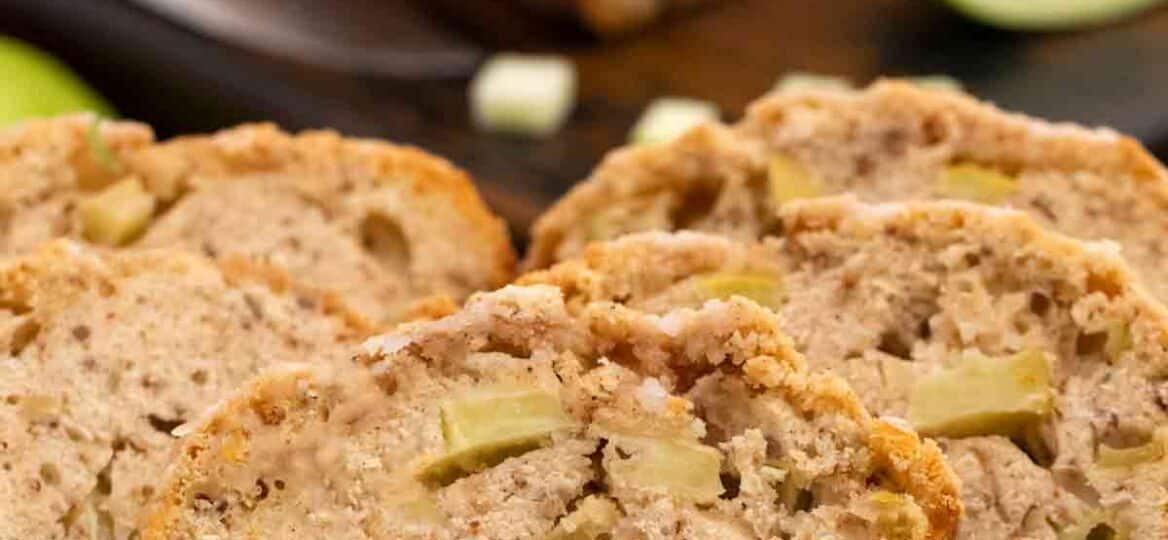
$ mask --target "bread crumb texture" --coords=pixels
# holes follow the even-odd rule
[[[142,507],[155,495],[177,432],[249,377],[274,363],[343,357],[365,334],[350,318],[304,291],[271,289],[271,272],[251,272],[241,264],[225,272],[198,255],[175,251],[99,252],[67,240],[57,240],[30,254],[9,259],[0,264],[0,339],[5,357],[0,363],[0,539],[131,539]]]
[[[278,370],[255,379],[198,424],[182,446],[141,532],[144,540],[190,538],[543,538],[554,539],[647,538],[950,538],[960,511],[956,481],[935,445],[892,423],[872,418],[840,378],[809,374],[772,312],[738,297],[654,314],[606,300],[569,307],[560,288],[518,285],[473,296],[462,310],[440,320],[412,323],[368,342],[352,364]]]
[[[654,314],[711,301],[706,282],[714,275],[722,285],[749,276],[751,280],[719,291],[723,297],[744,297],[766,279],[780,323],[813,370],[828,370],[846,379],[874,414],[905,419],[938,441],[961,480],[965,515],[959,526],[959,538],[1092,538],[1097,537],[1160,538],[1168,536],[1168,460],[1161,427],[1168,422],[1165,376],[1168,371],[1168,313],[1138,283],[1111,245],[1079,241],[1048,231],[1024,212],[951,201],[870,205],[849,197],[797,201],[783,207],[776,224],[783,234],[752,245],[709,234],[648,232],[589,247],[577,258],[520,278],[519,284],[552,284],[563,289],[570,310],[606,300]]]
[[[89,115],[30,121],[0,133],[0,203],[4,206],[0,253],[15,254],[29,251],[48,239],[63,237],[79,240],[113,237],[120,247],[179,247],[216,258],[245,256],[282,267],[300,282],[324,288],[375,323],[408,318],[416,301],[432,302],[435,295],[461,300],[472,291],[497,287],[510,279],[515,257],[503,222],[487,210],[467,175],[444,160],[414,148],[371,140],[344,138],[331,131],[310,131],[293,135],[266,124],[246,125],[212,134],[155,142],[148,126],[129,122],[99,121]],[[156,203],[134,222],[116,219],[91,210],[104,189],[129,179],[139,183]],[[85,228],[93,223],[106,225],[97,235]],[[109,233],[110,224],[127,224]]]
[[[1156,296],[1168,299],[1168,267],[1160,263],[1168,250],[1168,172],[1134,140],[1109,130],[1056,124],[1003,111],[956,91],[923,88],[906,82],[882,81],[858,91],[779,90],[755,102],[741,121],[732,126],[709,124],[695,129],[672,143],[655,147],[629,147],[612,152],[589,178],[574,188],[534,224],[526,268],[535,270],[580,253],[587,243],[636,231],[693,229],[748,240],[781,233],[776,209],[794,198],[850,192],[869,202],[954,198],[1014,208],[1063,233],[1088,240],[1113,239]]]

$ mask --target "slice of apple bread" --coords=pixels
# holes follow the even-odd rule
[[[1168,535],[1168,518],[1162,502],[1168,498],[1168,461],[1164,459],[1162,426],[1168,424],[1168,312],[1140,287],[1112,243],[1086,243],[1047,231],[1022,212],[953,201],[867,205],[851,197],[793,202],[783,208],[779,225],[784,235],[754,245],[699,233],[643,233],[588,248],[581,257],[520,278],[522,284],[551,284],[564,289],[571,310],[605,300],[642,311],[661,313],[726,297],[745,297],[774,310],[813,370],[828,370],[845,378],[874,413],[905,418],[920,432],[937,438],[961,480],[966,515],[959,528],[961,538],[1086,538],[1109,537],[1154,538]]]
[[[472,297],[463,310],[441,320],[403,325],[395,332],[369,341],[353,366],[334,368],[286,368],[258,378],[199,422],[180,451],[156,507],[145,521],[142,539],[286,537],[550,539],[717,538],[950,538],[960,511],[956,483],[934,443],[922,441],[906,426],[872,418],[842,381],[834,376],[809,374],[772,313],[748,301],[734,299],[652,315],[607,301],[568,310],[559,289],[545,286],[510,287]]]

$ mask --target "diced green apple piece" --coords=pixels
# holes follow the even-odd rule
[[[81,203],[78,208],[85,239],[95,243],[110,246],[120,246],[132,241],[144,230],[150,221],[156,205],[156,198],[144,189],[140,181],[134,178],[129,178],[112,185]]]
[[[545,540],[595,540],[607,536],[621,518],[622,514],[616,504],[609,499],[597,496],[589,496],[581,501],[575,510],[560,520],[556,526]]]
[[[777,309],[782,306],[784,294],[784,287],[779,277],[760,273],[721,273],[698,277],[696,281],[696,286],[703,300],[718,299],[724,299],[734,296],[742,296],[756,302],[762,306]]]
[[[445,484],[463,475],[479,471],[512,457],[542,446],[549,441],[552,434],[572,428],[575,422],[562,410],[559,398],[555,393],[533,388],[484,387],[472,390],[457,398],[441,403],[440,409],[446,452],[439,458],[426,464],[419,473],[423,478]]]
[[[717,105],[705,101],[680,97],[663,97],[655,100],[646,108],[630,133],[630,141],[637,144],[658,144],[668,142],[680,136],[692,128],[702,123],[717,121],[720,115]]]
[[[961,199],[989,204],[995,204],[1003,202],[1017,191],[1017,179],[991,168],[972,163],[964,162],[950,165],[944,169],[941,173],[936,186],[936,193],[941,197]]]
[[[790,157],[780,154],[776,154],[770,158],[768,170],[768,186],[772,203],[776,206],[798,199],[817,197],[826,194],[826,188],[821,180],[813,176],[807,169]]]
[[[616,435],[609,437],[609,444],[617,448],[617,458],[606,463],[606,470],[616,483],[663,492],[678,498],[700,503],[715,501],[723,491],[720,476],[722,456],[717,450],[694,441],[677,438]]]
[[[976,354],[966,355],[957,366],[919,381],[912,392],[908,409],[908,418],[917,430],[927,435],[957,437],[994,434],[1017,435],[1027,426],[1049,415],[1053,406],[1053,394],[1050,381],[1050,368],[1044,355],[1036,351],[1025,351],[1006,358],[991,358]]]
[[[575,66],[566,57],[504,53],[495,56],[488,60],[476,76],[470,87],[471,108],[474,122],[481,130],[536,137],[543,137],[553,134],[563,126],[575,105],[577,84]]]
[[[780,92],[795,91],[849,91],[853,89],[852,83],[847,78],[807,72],[789,72],[781,77],[773,89]]]

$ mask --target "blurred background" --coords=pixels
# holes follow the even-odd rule
[[[769,90],[785,72],[804,71],[842,76],[862,85],[879,76],[950,75],[971,92],[1005,107],[1052,119],[1111,126],[1138,137],[1163,159],[1168,149],[1168,8],[1153,0],[1033,0],[1068,13],[1011,13],[1031,0],[948,0],[961,10],[939,0],[673,0],[670,9],[657,0],[0,0],[0,33],[31,43],[64,61],[121,116],[150,123],[161,137],[213,130],[248,121],[273,121],[290,130],[329,126],[350,135],[374,136],[424,147],[472,171],[488,201],[521,233],[544,206],[588,173],[605,152],[627,141],[629,130],[650,100],[665,95],[689,96],[717,103],[725,120],[735,120],[750,101]],[[545,52],[569,56],[578,70],[578,102],[566,126],[551,137],[532,139],[481,133],[472,128],[466,86],[483,59],[498,51]],[[628,4],[634,9],[622,18],[573,8],[585,4]],[[23,74],[19,69],[0,67],[0,92]]]

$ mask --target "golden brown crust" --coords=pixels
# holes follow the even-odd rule
[[[795,201],[779,211],[783,236],[752,245],[694,232],[637,234],[587,247],[582,256],[518,278],[521,284],[553,283],[564,290],[571,306],[606,300],[656,312],[703,299],[690,293],[702,275],[741,273],[774,277],[790,293],[775,309],[814,369],[829,368],[847,377],[869,405],[882,414],[904,415],[914,381],[947,366],[963,351],[976,350],[993,356],[1038,349],[1053,357],[1058,413],[1047,421],[1054,468],[1025,454],[1007,439],[991,436],[941,440],[951,458],[962,459],[967,509],[978,506],[961,528],[964,539],[1021,530],[1039,536],[1068,527],[1096,502],[1080,502],[1050,473],[1053,469],[1086,474],[1100,444],[1115,445],[1121,434],[1141,440],[1166,417],[1158,397],[1168,365],[1168,311],[1143,288],[1113,242],[1082,242],[1046,229],[1024,212],[955,201],[927,201],[869,204],[849,196]],[[1125,515],[1119,520],[1146,535],[1161,534],[1165,517],[1159,507],[1107,502],[1107,509]],[[1089,340],[1099,338],[1101,330],[1118,332],[1113,351],[1093,350]],[[1026,521],[1024,505],[1035,505],[1050,521]],[[1130,489],[1159,489],[1159,483],[1129,476]],[[881,431],[884,445],[898,440],[894,432]],[[929,469],[905,470],[906,474],[930,475]],[[890,450],[890,466],[904,456]],[[937,453],[931,445],[918,451]],[[1002,504],[1015,511],[998,512]]]
[[[749,155],[737,146],[737,141],[731,129],[718,124],[706,123],[692,130],[673,142],[658,146],[632,146],[620,148],[609,153],[587,179],[575,185],[536,221],[531,230],[531,242],[522,265],[528,271],[546,267],[571,255],[558,252],[560,243],[571,230],[579,228],[593,216],[608,207],[612,202],[661,191],[689,192],[706,183],[718,183],[744,180],[753,168]]]
[[[0,238],[0,253],[21,253],[52,237],[84,238],[75,207],[95,190],[127,177],[136,177],[161,201],[157,219],[134,245],[141,247],[181,247],[213,256],[227,255],[236,250],[260,257],[271,257],[319,289],[331,288],[352,307],[379,324],[392,320],[413,300],[441,293],[459,300],[475,290],[495,288],[512,278],[516,258],[504,222],[489,212],[468,175],[446,161],[418,149],[370,139],[345,138],[330,130],[288,134],[269,124],[245,125],[208,135],[185,136],[156,144],[148,127],[130,122],[100,121],[85,115],[29,122],[0,133],[0,185],[8,218],[20,225]],[[221,180],[252,180],[228,185]],[[223,208],[225,199],[239,205]],[[280,228],[285,219],[297,225]],[[250,238],[240,230],[257,230]],[[364,282],[367,294],[358,290]]]
[[[419,149],[372,139],[346,138],[334,131],[317,130],[291,135],[270,124],[247,124],[209,135],[182,136],[125,157],[130,167],[147,179],[159,183],[152,187],[157,193],[177,195],[195,177],[212,178],[259,174],[294,174],[331,173],[335,176],[364,176],[385,184],[407,183],[410,191],[419,198],[419,206],[442,209],[451,219],[465,220],[464,230],[477,232],[481,236],[472,242],[459,242],[464,249],[481,251],[483,260],[489,264],[483,270],[483,283],[476,288],[487,289],[502,285],[511,278],[516,257],[503,221],[489,211],[476,190],[470,176],[447,161]]]
[[[64,176],[58,180],[86,187],[100,187],[119,179],[122,172],[105,160],[91,145],[91,139],[96,136],[102,140],[112,157],[116,159],[129,152],[149,146],[155,139],[150,126],[134,122],[102,120],[92,114],[79,114],[55,118],[30,120],[0,131],[0,166],[22,162],[12,174],[37,175],[53,178]],[[7,177],[0,172],[0,183],[13,184],[25,179]],[[6,189],[11,190],[13,186],[7,184]]]
[[[313,385],[315,381],[325,373],[306,365],[287,365],[249,381],[222,402],[205,412],[199,423],[198,428],[185,436],[180,449],[176,449],[167,473],[167,487],[142,514],[143,519],[138,532],[143,539],[169,539],[178,537],[172,528],[176,515],[184,508],[186,494],[196,487],[191,483],[200,477],[194,470],[198,465],[202,453],[211,447],[211,439],[222,436],[234,426],[231,420],[249,415],[261,409],[290,408],[296,406],[294,402],[302,395],[302,389]]]
[[[915,432],[905,430],[885,420],[878,420],[873,423],[873,434],[871,442],[874,456],[881,461],[882,469],[891,473],[900,485],[906,486],[907,490],[924,508],[932,525],[929,538],[934,539],[953,538],[956,532],[962,512],[959,483],[942,452],[934,440],[922,440]]]
[[[796,202],[783,208],[782,217],[786,233],[794,238],[832,233],[859,238],[890,235],[933,246],[939,254],[946,245],[957,243],[959,238],[980,239],[986,245],[1002,246],[1014,253],[1020,267],[1016,272],[1020,275],[1032,270],[1034,260],[1056,285],[1051,297],[1064,303],[1073,298],[1104,297],[1106,302],[1118,308],[1121,324],[1131,332],[1129,347],[1138,352],[1120,359],[1110,358],[1111,365],[1102,370],[1118,377],[1140,372],[1136,379],[1157,380],[1168,367],[1168,310],[1144,289],[1114,244],[1089,244],[1046,230],[1024,213],[956,202],[921,202],[866,205],[849,196]],[[1158,505],[1144,505],[1136,510],[1125,510],[1125,518],[1114,518],[1142,534],[1162,534],[1166,512]],[[1080,410],[1079,414],[1098,414],[1091,405],[1074,402],[1085,399],[1066,388],[1059,388],[1060,409]],[[1071,425],[1055,428],[1061,432],[1083,433],[1094,429],[1065,419]],[[1069,469],[1090,469],[1088,458],[1059,458],[1061,462],[1074,463]],[[1137,403],[1143,399],[1133,384],[1125,398]],[[1133,472],[1126,480],[1137,486],[1142,482]],[[1088,434],[1092,438],[1104,438],[1104,434]],[[1060,370],[1069,369],[1065,360]]]
[[[580,252],[587,241],[610,238],[617,234],[595,236],[586,231],[592,220],[621,207],[639,209],[649,201],[664,201],[655,221],[621,214],[615,231],[696,229],[745,239],[781,234],[765,188],[769,160],[775,153],[789,155],[826,182],[826,194],[853,192],[866,201],[922,200],[942,197],[933,187],[939,170],[951,163],[974,163],[1017,176],[1017,191],[999,204],[1021,209],[1060,232],[1085,239],[1113,238],[1122,244],[1126,254],[1157,295],[1167,295],[1158,254],[1168,248],[1161,235],[1168,212],[1168,171],[1134,140],[1113,131],[1052,123],[1002,110],[958,92],[922,88],[905,82],[881,81],[861,91],[779,91],[754,102],[744,119],[732,126],[706,124],[663,146],[621,148],[609,154],[593,173],[550,208],[533,226],[531,247],[522,265],[527,270],[542,268]],[[694,214],[692,201],[717,200]],[[740,202],[722,208],[732,194]]]
[[[910,428],[897,426],[883,419],[873,419],[853,391],[844,380],[830,374],[810,374],[794,376],[787,374],[781,378],[769,378],[775,384],[769,387],[784,393],[789,402],[796,404],[808,416],[819,414],[842,414],[865,423],[870,433],[867,442],[880,473],[888,476],[890,480],[909,494],[923,507],[931,523],[927,538],[934,539],[953,538],[963,511],[959,490],[959,481],[934,441],[923,439]]]
[[[1069,123],[1053,123],[1023,114],[1008,112],[959,92],[926,88],[900,80],[881,80],[859,93],[833,92],[776,92],[763,97],[750,106],[746,118],[734,128],[746,138],[765,137],[767,129],[783,122],[785,113],[793,107],[808,105],[833,109],[860,106],[887,111],[889,115],[899,115],[904,119],[935,118],[935,130],[958,130],[956,154],[976,161],[1011,165],[1015,168],[1050,168],[1071,171],[1085,170],[1104,175],[1124,175],[1147,180],[1168,178],[1168,171],[1136,140],[1108,129],[1092,129]]]
[[[616,301],[641,296],[692,276],[715,272],[764,272],[777,270],[767,260],[776,258],[774,253],[761,245],[740,244],[712,236],[687,233],[669,235],[646,233],[619,241],[589,246],[581,257],[562,262],[549,269],[525,274],[516,279],[519,284],[550,284],[561,288],[570,306],[599,301]],[[924,506],[933,526],[929,538],[951,538],[962,510],[957,482],[936,444],[883,420],[870,420],[873,432],[870,444],[885,470]],[[807,412],[841,412],[853,418],[870,418],[853,392],[842,380],[832,376],[814,375],[803,378],[755,374],[756,379],[785,390],[789,399],[804,406]]]
[[[656,317],[604,301],[578,306],[567,313],[557,290],[535,286],[510,288],[473,297],[463,311],[441,321],[403,325],[397,332],[370,341],[360,361],[378,376],[378,400],[412,385],[402,372],[428,364],[447,373],[474,372],[472,367],[459,365],[461,355],[480,350],[517,350],[519,355],[546,356],[548,343],[570,350],[584,358],[602,356],[671,387],[716,373],[740,373],[741,380],[760,395],[777,397],[792,408],[797,419],[816,419],[816,426],[841,426],[840,439],[826,445],[844,444],[838,475],[858,475],[859,491],[874,489],[864,479],[877,477],[882,489],[909,494],[928,518],[928,538],[950,538],[962,509],[957,493],[957,481],[934,443],[871,417],[848,386],[832,374],[809,374],[788,339],[777,331],[777,320],[762,308],[740,299]],[[190,505],[196,489],[215,489],[222,458],[223,443],[260,418],[302,418],[301,410],[323,405],[325,395],[362,395],[352,390],[338,391],[332,388],[355,373],[289,367],[260,377],[201,419],[175,459],[157,505],[143,517],[142,537],[147,540],[179,538],[191,531]],[[718,393],[717,387],[690,393],[698,402]],[[383,411],[390,405],[374,399],[361,406]],[[274,426],[258,428],[288,435],[293,428]],[[594,408],[594,396],[570,407]],[[272,456],[261,455],[246,457],[254,463],[268,462]],[[852,456],[870,453],[872,459],[851,462]],[[369,443],[335,443],[331,445],[369,447]],[[346,474],[336,471],[322,475],[339,478]],[[329,431],[321,437],[347,437]],[[262,439],[267,435],[251,433],[251,437]],[[866,447],[863,451],[843,441]],[[299,441],[288,448],[301,448]]]

